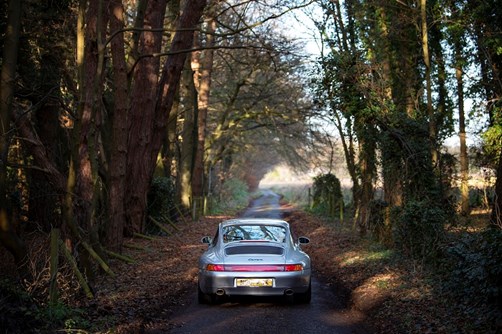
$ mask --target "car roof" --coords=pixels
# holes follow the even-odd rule
[[[258,218],[235,218],[237,219],[232,219],[221,222],[220,225],[223,227],[231,225],[243,225],[247,224],[248,225],[252,224],[257,225],[271,225],[282,226],[288,228],[290,224],[283,220],[278,219]]]

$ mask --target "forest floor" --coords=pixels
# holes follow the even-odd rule
[[[400,257],[392,251],[377,245],[370,240],[360,238],[348,223],[330,223],[293,208],[288,208],[284,217],[293,227],[297,235],[305,235],[311,239],[311,243],[304,247],[311,257],[318,278],[336,290],[347,306],[363,312],[368,322],[380,333],[498,333],[502,328],[500,323],[489,323],[483,308],[475,301],[470,305],[460,305],[453,295],[445,292],[441,285],[441,281],[416,264]],[[66,329],[86,328],[84,333],[148,333],[170,328],[170,316],[188,303],[192,303],[197,281],[197,259],[207,246],[200,242],[201,236],[214,234],[218,222],[231,217],[224,216],[209,216],[197,222],[180,223],[178,232],[172,236],[157,237],[153,240],[137,238],[126,241],[125,253],[136,260],[132,265],[113,259],[111,265],[116,277],[103,276],[95,287],[95,298],[87,301],[82,294],[72,306],[80,310],[76,317],[74,312],[70,320],[63,323]],[[16,326],[16,319],[10,319],[10,326]],[[7,307],[0,301],[0,311]]]

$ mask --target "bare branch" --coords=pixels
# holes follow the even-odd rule
[[[203,47],[180,50],[164,52],[160,53],[147,54],[139,56],[129,72],[133,72],[135,67],[141,59],[153,57],[162,57],[179,54],[188,53],[199,51],[207,50],[230,49],[238,49],[261,50],[268,50],[267,48],[259,46],[246,45],[244,46],[223,46]]]
[[[312,0],[307,3],[292,7],[290,7],[280,13],[271,15],[267,17],[260,21],[256,22],[252,24],[248,24],[242,20],[245,27],[240,29],[235,30],[231,27],[225,24],[218,20],[217,21],[220,26],[227,29],[233,33],[229,34],[224,34],[220,36],[229,36],[241,33],[248,30],[252,30],[257,27],[263,25],[267,22],[271,20],[277,19],[295,10],[300,9],[307,7],[316,1]],[[216,17],[220,16],[224,12],[231,9],[237,14],[234,8],[250,3],[248,2],[243,2],[227,8],[218,15]],[[218,36],[218,34],[215,35]]]

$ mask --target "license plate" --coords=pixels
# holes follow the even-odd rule
[[[236,286],[239,287],[272,287],[273,285],[273,279],[271,278],[240,278],[236,279]]]

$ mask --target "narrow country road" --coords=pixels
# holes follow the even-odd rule
[[[249,207],[241,216],[247,218],[271,218],[282,219],[282,214],[279,203],[281,196],[270,190],[266,189],[262,191],[262,196],[254,200]]]
[[[341,299],[332,288],[321,283],[314,273],[312,280],[312,300],[310,304],[290,304],[279,298],[250,297],[246,298],[232,298],[223,304],[215,305],[198,305],[195,287],[191,303],[172,316],[170,320],[171,328],[170,333],[194,334],[198,333],[211,334],[231,334],[238,333],[267,334],[297,333],[308,334],[367,334],[371,333],[366,326],[362,315],[345,308]],[[269,190],[265,190],[260,198],[256,199],[248,209],[241,215],[244,217],[281,218],[282,214],[279,205],[280,196]]]

